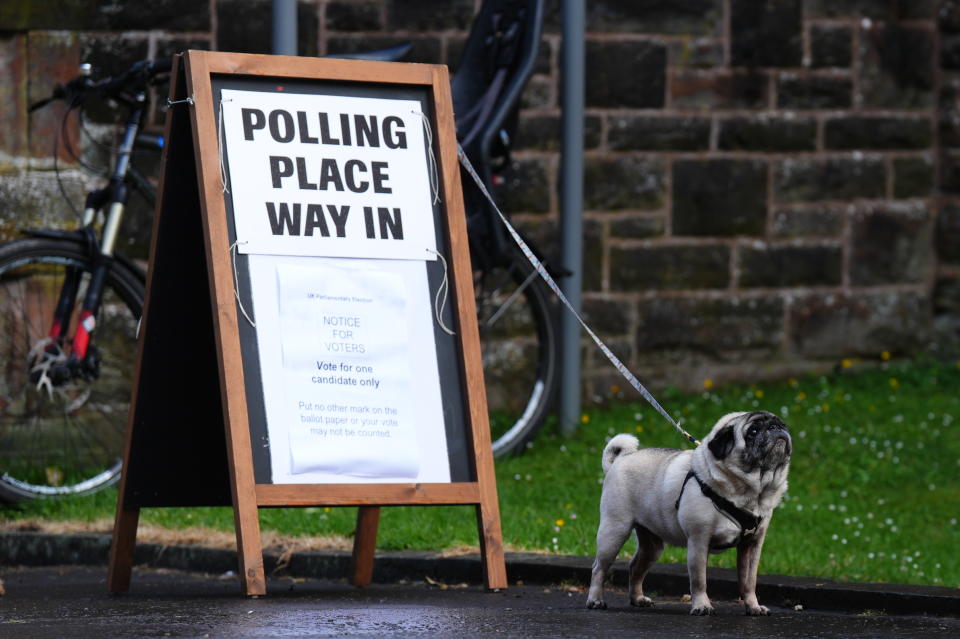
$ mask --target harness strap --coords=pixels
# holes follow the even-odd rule
[[[704,496],[708,497],[719,511],[726,515],[739,525],[741,529],[740,536],[734,545],[745,537],[755,534],[762,521],[762,516],[757,515],[738,507],[726,498],[720,495],[698,477],[692,469],[687,475],[682,485],[680,493],[674,507],[678,510],[686,485],[692,477],[696,480]]]

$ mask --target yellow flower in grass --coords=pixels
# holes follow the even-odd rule
[[[714,385],[714,383],[712,379],[708,378],[703,380],[703,387],[706,389],[711,389]],[[958,362],[958,365],[960,365],[960,362]]]
[[[846,369],[846,368],[850,368],[852,367],[854,363],[852,359],[843,359],[841,362],[842,367]]]
[[[562,527],[565,525],[565,521],[562,519],[558,519],[555,521],[555,525],[558,527]]]
[[[888,351],[883,351],[880,355],[881,359],[885,361],[889,360],[891,357],[891,353]]]
[[[899,384],[899,381],[895,378],[890,378],[889,380],[889,384],[891,388],[898,388]]]
[[[590,423],[590,416],[587,414],[582,414],[580,419],[581,423],[586,424]]]

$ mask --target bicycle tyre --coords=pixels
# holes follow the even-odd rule
[[[29,380],[31,366],[30,350],[47,335],[66,269],[77,268],[84,275],[72,318],[75,322],[93,261],[83,243],[68,240],[27,238],[0,245],[0,500],[14,502],[40,498],[87,494],[113,484],[119,478],[136,354],[136,335],[144,297],[144,284],[125,264],[115,261],[109,266],[92,344],[97,348],[101,363],[97,378],[78,379],[43,389]]]
[[[484,372],[494,457],[500,458],[522,453],[543,425],[551,410],[559,379],[560,346],[555,307],[550,290],[518,249],[513,249],[510,265],[475,272],[474,279]]]

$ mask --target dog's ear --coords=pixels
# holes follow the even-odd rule
[[[733,450],[735,446],[735,433],[732,425],[728,425],[720,430],[710,441],[708,444],[709,449],[716,459],[721,460],[725,459]]]

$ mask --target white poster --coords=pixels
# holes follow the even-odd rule
[[[435,260],[435,239],[432,207],[436,185],[424,140],[424,120],[419,102],[414,100],[230,90],[221,91],[221,145],[225,142],[229,171],[224,183],[233,205],[239,252],[257,254]]]
[[[450,482],[450,475],[433,330],[433,317],[424,261],[313,258],[253,255],[248,259],[270,447],[272,483],[345,483]]]

